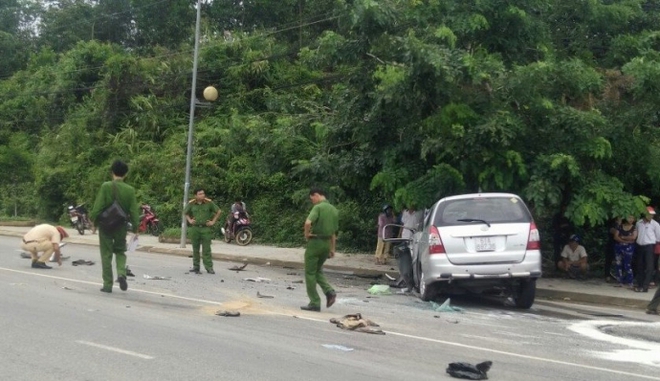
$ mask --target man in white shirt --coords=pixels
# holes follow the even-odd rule
[[[571,277],[575,276],[578,271],[583,274],[586,274],[588,270],[587,255],[585,248],[579,244],[581,240],[579,236],[574,234],[569,237],[569,243],[565,245],[561,254],[561,259],[558,265],[559,269],[567,272]]]
[[[636,264],[636,283],[635,292],[648,292],[648,288],[654,273],[654,247],[657,242],[660,242],[660,224],[652,218],[656,215],[655,209],[649,206],[645,215],[644,219],[639,220],[636,225],[636,229],[638,233],[636,241],[636,246],[634,256]]]
[[[412,231],[409,229],[413,229],[417,230],[422,221],[424,216],[424,212],[420,210],[415,210],[414,207],[410,207],[403,211],[402,214],[401,221],[404,227],[408,229],[402,229],[401,238],[408,239],[412,237]]]

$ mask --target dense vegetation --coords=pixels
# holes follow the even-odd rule
[[[589,235],[588,244],[596,248],[606,219],[637,212],[660,199],[660,0],[215,0],[203,2],[198,97],[207,85],[217,86],[221,98],[210,107],[196,109],[192,187],[203,186],[226,210],[235,196],[242,196],[255,216],[256,235],[269,243],[301,243],[301,225],[309,205],[306,192],[312,183],[327,187],[341,212],[340,248],[370,250],[374,244],[376,214],[383,203],[428,207],[441,196],[459,192],[504,191],[517,193],[527,200],[540,226],[547,231],[549,218],[565,204],[567,217]],[[168,226],[179,226],[184,181],[196,0],[68,0],[56,1],[4,0],[0,5],[0,158],[5,175],[0,178],[0,204],[3,214],[60,219],[68,202],[91,202],[113,159],[125,158],[131,167],[128,181],[137,187],[140,201],[152,204]]]

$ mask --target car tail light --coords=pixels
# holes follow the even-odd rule
[[[438,230],[435,226],[431,226],[429,238],[429,254],[445,254],[446,252],[443,244]]]
[[[529,250],[540,250],[540,237],[539,232],[534,222],[532,221],[530,225],[530,228],[528,241],[526,249]]]

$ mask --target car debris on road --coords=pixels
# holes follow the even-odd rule
[[[484,362],[474,365],[467,363],[462,362],[450,363],[445,371],[451,376],[457,378],[475,380],[484,380],[488,379],[487,373],[490,369],[492,365],[492,361],[484,361]]]
[[[372,321],[368,319],[362,317],[361,313],[352,314],[346,315],[340,318],[333,318],[329,321],[334,324],[338,327],[342,329],[374,334],[385,335],[385,332],[381,329],[379,325]]]

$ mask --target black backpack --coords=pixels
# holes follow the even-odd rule
[[[99,227],[101,230],[107,233],[115,233],[120,227],[125,226],[128,220],[128,216],[117,200],[117,188],[116,183],[113,182],[113,191],[114,199],[113,203],[100,214],[97,219]]]

